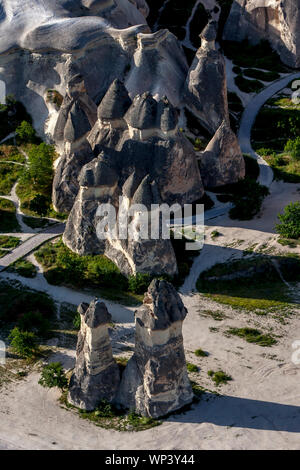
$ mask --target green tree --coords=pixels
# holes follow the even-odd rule
[[[36,196],[31,200],[29,205],[29,209],[34,212],[41,216],[46,216],[50,208],[50,204],[49,197],[46,196],[41,194],[36,194]]]
[[[295,140],[289,139],[285,146],[284,151],[290,154],[294,159],[299,160],[300,158],[300,137],[297,137]]]
[[[16,353],[28,358],[33,357],[37,352],[37,339],[34,333],[26,331],[21,331],[17,326],[10,332],[9,339],[12,348]]]
[[[48,365],[44,367],[42,372],[41,377],[38,383],[42,386],[46,388],[52,388],[57,387],[63,390],[67,387],[68,381],[65,374],[61,362],[56,362]]]
[[[276,225],[276,230],[281,236],[285,238],[296,239],[300,239],[300,202],[292,203],[285,207],[283,214],[279,214],[278,217],[281,223]]]
[[[54,147],[45,143],[41,143],[41,144],[32,148],[29,152],[29,156],[28,175],[37,190],[51,190],[52,183],[53,177],[53,160],[55,152]]]
[[[16,132],[17,136],[21,142],[28,143],[32,143],[35,141],[36,137],[36,133],[32,125],[27,121],[22,121],[20,125],[17,127]]]

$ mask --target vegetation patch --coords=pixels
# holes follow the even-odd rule
[[[52,243],[48,243],[38,250],[35,254],[37,260],[43,267],[45,271],[45,276],[48,282],[53,285],[62,285],[77,289],[97,289],[102,297],[130,305],[139,303],[142,299],[139,295],[129,292],[128,280],[120,272],[116,265],[103,255],[87,256],[80,256],[74,253],[66,247],[61,240]]]
[[[244,75],[251,78],[256,79],[267,82],[271,82],[279,79],[280,78],[280,74],[276,72],[266,72],[262,70],[252,69],[246,69],[242,71]]]
[[[242,328],[231,328],[225,332],[227,333],[225,334],[237,336],[246,340],[247,342],[256,344],[263,347],[270,347],[277,343],[277,342],[274,337],[269,334],[264,334],[260,331],[256,329],[246,327]]]
[[[204,351],[200,348],[196,350],[195,349],[194,354],[198,357],[207,357],[208,355],[208,353]]]
[[[17,102],[12,95],[6,96],[6,104],[0,104],[0,141],[1,141],[14,131],[21,123],[24,120],[31,122],[31,116],[27,112],[25,108],[21,102]]]
[[[235,65],[242,67],[261,69],[282,73],[289,72],[288,68],[282,64],[278,53],[273,50],[268,41],[262,40],[258,45],[251,45],[247,39],[241,42],[229,41],[222,41],[222,47],[226,57],[233,61]]]
[[[5,233],[16,232],[20,232],[21,230],[16,215],[16,209],[12,201],[2,198],[0,198],[0,232]]]
[[[189,362],[187,362],[187,368],[188,372],[193,373],[198,373],[199,371],[199,370],[198,366]]]
[[[56,154],[53,146],[43,143],[39,145],[32,145],[28,153],[29,161],[20,178],[17,190],[17,194],[20,199],[22,211],[29,215],[45,216],[49,214],[51,210],[51,203],[52,183],[54,174],[53,171],[53,161]]]
[[[18,179],[21,173],[21,168],[20,166],[13,163],[9,163],[3,162],[0,159],[0,195],[9,195],[14,185]]]
[[[257,80],[249,80],[245,78],[241,75],[239,75],[234,78],[235,83],[240,90],[245,93],[257,93],[261,91],[264,87],[264,84]]]
[[[214,383],[215,381],[216,386],[219,386],[223,384],[226,384],[229,383],[227,382],[232,380],[232,377],[227,374],[221,370],[214,372],[213,370],[209,370],[207,374],[211,378]]]
[[[20,164],[24,164],[26,160],[24,156],[22,155],[17,147],[12,145],[6,145],[2,144],[0,147],[0,161],[2,162],[6,161],[20,163]]]
[[[201,274],[197,282],[197,287],[199,291],[216,302],[230,306],[234,308],[250,311],[260,315],[272,312],[276,313],[285,312],[291,307],[293,303],[289,293],[276,268],[274,262],[278,263],[283,276],[287,276],[286,280],[297,283],[300,278],[300,262],[297,258],[281,257],[270,258],[262,255],[258,255],[247,259],[243,259],[217,265]]]
[[[35,266],[29,261],[25,259],[20,259],[14,263],[9,267],[7,271],[15,273],[23,277],[28,278],[32,278],[36,277],[37,271],[36,266]]]
[[[300,202],[292,203],[285,207],[283,214],[279,214],[278,217],[281,223],[276,225],[276,232],[280,234],[281,237],[293,239],[298,240],[300,237]]]
[[[21,242],[19,238],[15,237],[2,235],[1,237],[0,235],[0,248],[8,249],[12,249],[18,247],[20,243]]]
[[[89,420],[99,427],[106,429],[114,429],[118,431],[136,432],[146,430],[162,424],[162,422],[151,418],[139,416],[135,411],[126,412],[126,411],[117,408],[103,399],[95,410],[90,412],[79,409],[69,403],[67,399],[67,392],[64,392],[61,397],[60,402],[64,408],[76,411],[78,412],[80,418]]]

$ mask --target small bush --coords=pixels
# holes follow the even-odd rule
[[[228,375],[224,372],[220,370],[220,371],[215,372],[211,370],[208,371],[208,376],[214,381],[217,386],[221,385],[222,384],[226,384],[227,382],[232,380],[232,377]]]
[[[284,151],[290,154],[295,160],[299,160],[300,158],[300,137],[296,137],[296,139],[289,139],[284,148]]]
[[[207,353],[200,348],[200,349],[195,350],[194,353],[197,357],[206,357],[207,355]]]
[[[194,364],[187,362],[187,368],[188,372],[198,372],[198,367]]]
[[[36,133],[33,127],[30,123],[26,121],[22,121],[20,125],[17,127],[16,132],[19,143],[31,143],[35,142],[36,138]]]
[[[300,202],[295,203],[290,203],[284,210],[283,214],[279,214],[278,217],[281,223],[276,225],[276,232],[280,234],[282,238],[293,239],[300,239]]]
[[[264,86],[260,81],[256,80],[249,80],[245,79],[242,75],[238,75],[235,79],[235,83],[242,92],[247,93],[257,93],[262,90]]]
[[[21,331],[17,326],[10,332],[9,339],[10,343],[13,350],[18,354],[26,358],[30,358],[36,355],[37,351],[37,338],[33,332]]]
[[[52,388],[57,387],[63,390],[67,387],[68,381],[65,374],[61,362],[56,362],[48,365],[44,367],[42,372],[41,377],[38,384],[45,388]]]
[[[80,330],[81,326],[81,316],[77,311],[73,320],[73,326],[76,330]]]
[[[244,328],[230,328],[227,332],[227,334],[232,335],[238,336],[246,340],[247,342],[256,344],[263,347],[269,347],[273,345],[277,342],[271,335],[262,334],[259,330],[251,328],[246,327]]]
[[[151,277],[149,274],[145,274],[137,273],[136,276],[131,276],[129,279],[128,283],[129,287],[129,291],[138,294],[144,294],[147,290],[151,281]]]
[[[260,211],[264,198],[269,195],[269,191],[267,187],[259,184],[251,178],[247,178],[236,185],[236,193],[233,198],[234,207],[231,209],[229,214],[232,219],[245,220],[250,220]]]
[[[30,331],[35,333],[40,336],[44,337],[48,336],[50,328],[50,324],[49,320],[45,318],[40,312],[26,312],[18,321],[18,326],[21,331]]]

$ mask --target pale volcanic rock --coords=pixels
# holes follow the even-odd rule
[[[234,0],[224,31],[223,40],[241,41],[247,38],[252,44],[257,44],[260,40],[265,39],[269,41],[274,49],[278,52],[283,62],[288,65],[295,68],[300,66],[300,0]]]
[[[128,363],[122,377],[121,383],[115,402],[128,409],[135,409],[140,415],[158,418],[179,409],[193,401],[193,394],[187,371],[183,345],[182,324],[187,312],[178,294],[173,286],[165,281],[153,280],[144,298],[144,304],[135,312],[136,326],[135,353]]]
[[[243,156],[235,134],[233,132],[227,122],[225,120],[221,125],[212,139],[209,143],[204,152],[202,152],[199,161],[201,174],[204,186],[208,188],[216,188],[216,187],[237,182],[245,177],[245,164]]]
[[[215,43],[217,32],[217,22],[211,21],[200,35],[202,39],[201,46],[198,50],[188,74],[186,82],[185,91],[186,105],[195,115],[200,121],[203,126],[212,134],[214,134],[224,119],[229,123],[229,116],[227,94],[226,70],[224,57],[216,48]]]
[[[81,316],[81,328],[79,333],[76,354],[76,362],[75,369],[70,381],[68,397],[68,401],[75,406],[82,409],[90,411],[95,409],[101,400],[105,400],[110,401],[114,399],[120,380],[120,375],[118,366],[113,358],[111,343],[108,331],[109,324],[111,323],[111,316],[108,312],[105,304],[99,301],[93,301],[89,306],[86,304],[80,304],[78,311]]]
[[[118,214],[119,209],[119,196],[125,197],[128,208],[133,204],[142,204],[151,212],[151,205],[165,203],[171,204],[176,203],[182,205],[200,199],[203,194],[203,188],[195,153],[192,145],[178,129],[178,119],[177,112],[165,96],[158,102],[148,93],[137,95],[131,104],[125,85],[118,81],[114,81],[102,101],[98,109],[98,119],[88,138],[91,148],[97,157],[82,168],[78,181],[80,188],[69,217],[63,239],[68,247],[79,254],[104,254],[110,258],[126,276],[142,273],[173,275],[177,273],[177,265],[175,255],[170,240],[164,240],[159,233],[158,239],[141,238],[132,240],[122,238],[118,235],[107,240],[99,239],[97,228],[98,221],[97,212],[99,204],[111,203]],[[140,215],[139,211],[131,216],[137,226]],[[150,235],[150,212],[146,217]]]

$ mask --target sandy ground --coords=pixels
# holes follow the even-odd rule
[[[216,262],[221,262],[232,257],[239,257],[245,248],[257,243],[256,250],[264,247],[266,243],[276,252],[292,251],[278,244],[273,230],[277,214],[288,202],[300,199],[297,185],[273,183],[270,195],[265,201],[261,216],[252,221],[235,223],[226,216],[213,220],[206,229],[206,245],[195,262],[190,275],[182,289],[182,297],[188,310],[188,315],[184,325],[184,337],[187,360],[200,366],[200,373],[191,377],[209,390],[216,390],[207,374],[208,369],[222,369],[234,379],[218,389],[220,396],[209,393],[187,413],[171,417],[159,427],[131,435],[99,428],[81,419],[72,412],[62,409],[57,401],[58,392],[44,389],[37,384],[39,375],[36,371],[20,382],[6,385],[0,392],[0,449],[168,449],[300,449],[300,392],[299,388],[300,366],[292,362],[293,342],[300,339],[300,316],[293,316],[285,326],[269,318],[243,313],[215,303],[192,291],[200,272]],[[265,328],[273,327],[273,333],[281,337],[273,348],[262,348],[235,337],[228,337],[223,334],[226,328],[246,325]],[[115,354],[125,355],[121,351],[124,345],[132,347],[134,331],[132,320],[133,310],[125,308],[123,312],[125,317],[122,323],[118,323],[113,333],[113,348]],[[61,360],[67,369],[73,368],[75,350],[59,349],[52,360]],[[218,310],[227,317],[218,322],[205,315],[206,310]],[[200,347],[210,354],[205,358],[196,358],[192,351]],[[215,241],[211,240],[210,234],[215,228],[223,234]],[[122,307],[108,306],[115,311],[115,319],[122,314]]]

